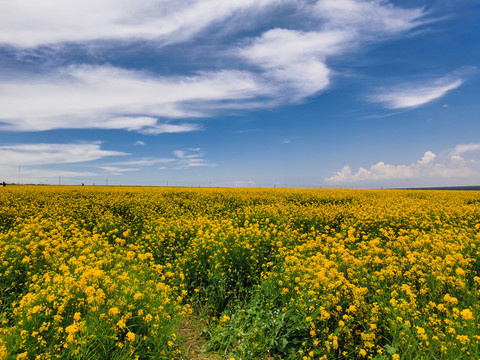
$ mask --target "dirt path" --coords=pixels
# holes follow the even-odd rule
[[[202,335],[202,331],[206,326],[204,322],[194,317],[190,317],[183,320],[178,331],[180,345],[179,347],[182,352],[181,359],[184,360],[220,360],[223,358],[218,353],[212,352],[206,352],[207,347],[207,343],[205,339]]]

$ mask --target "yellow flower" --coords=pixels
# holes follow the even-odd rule
[[[457,335],[457,340],[458,340],[464,345],[471,340],[469,338],[467,335]]]
[[[123,319],[120,319],[117,323],[116,325],[121,329],[125,328],[126,326],[126,325]]]
[[[347,308],[347,312],[352,312],[350,313],[356,312],[357,309],[355,305],[350,305],[348,309]]]
[[[459,276],[463,276],[465,275],[465,271],[461,268],[457,268],[455,272],[457,273],[455,274]]]
[[[23,353],[17,355],[16,359],[18,360],[25,359],[26,359],[28,354],[27,352],[23,352]]]
[[[474,317],[472,311],[468,309],[465,309],[461,311],[461,315],[462,319],[467,320],[474,320]]]
[[[230,320],[230,317],[226,315],[225,315],[219,320],[222,322],[226,322]]]
[[[74,314],[74,319],[75,321],[79,321],[81,318],[81,313],[77,312]]]
[[[130,342],[136,341],[135,340],[135,334],[132,332],[128,332],[126,335],[127,340]]]
[[[109,314],[110,316],[114,316],[120,313],[119,309],[117,307],[113,307],[109,309]]]
[[[40,306],[35,306],[31,309],[31,313],[34,314],[35,314],[41,311],[42,309],[42,307]]]
[[[76,323],[72,323],[74,324],[70,325],[65,328],[65,332],[69,334],[74,334],[79,331],[79,329]]]
[[[458,303],[458,299],[454,297],[452,297],[447,293],[444,297],[444,301],[445,301],[452,304],[456,304]]]

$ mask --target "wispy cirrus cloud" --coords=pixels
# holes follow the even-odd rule
[[[149,157],[147,158],[143,158],[130,160],[111,163],[111,165],[117,166],[136,166],[140,167],[151,166],[161,164],[166,164],[175,161],[175,159],[173,158],[157,158]]]
[[[113,156],[124,156],[129,154],[123,152],[104,150],[100,149],[101,142],[94,142],[92,143],[56,144],[31,144],[9,145],[0,146],[0,164],[17,166],[22,165],[60,164],[86,162],[100,159],[104,157]]]
[[[2,175],[2,181],[9,183],[36,184],[54,184],[61,183],[59,184],[71,183],[71,179],[82,179],[104,175],[94,171],[71,171],[63,169],[52,169],[41,167],[22,167],[21,171],[17,172],[16,169],[0,164],[0,171]],[[83,182],[80,180],[77,183]]]
[[[22,48],[35,47],[62,43],[87,42],[102,40],[136,41],[141,40],[153,40],[159,44],[168,44],[189,39],[211,25],[236,16],[248,17],[273,4],[279,4],[279,0],[165,0],[161,1],[139,0],[127,0],[120,2],[112,0],[71,0],[67,2],[60,0],[45,0],[41,2],[33,2],[26,0],[0,1],[0,43]]]
[[[386,108],[393,109],[403,109],[412,108],[423,105],[438,99],[444,96],[449,92],[459,87],[463,84],[464,80],[457,77],[448,76],[428,81],[424,81],[404,84],[395,86],[390,88],[386,88],[378,89],[376,94],[367,97],[369,101],[383,104]]]
[[[328,88],[335,72],[328,63],[333,57],[355,51],[366,42],[378,41],[410,30],[424,23],[425,10],[421,9],[404,9],[382,1],[350,0],[319,0],[315,2],[298,2],[271,0],[203,0],[125,1],[120,4],[111,0],[62,1],[50,0],[40,3],[19,0],[0,3],[0,43],[18,49],[49,49],[48,56],[54,57],[57,50],[67,43],[96,48],[98,52],[107,51],[102,44],[115,44],[115,40],[128,44],[146,42],[154,49],[191,39],[211,27],[229,22],[230,38],[219,43],[215,58],[222,59],[218,65],[203,69],[189,69],[188,75],[171,73],[167,76],[144,71],[125,69],[107,64],[63,66],[36,76],[17,74],[7,76],[0,89],[0,130],[17,131],[42,131],[56,129],[120,129],[154,135],[165,133],[188,132],[202,130],[201,126],[191,120],[234,110],[266,108],[297,102]],[[283,13],[285,28],[273,27],[247,39],[242,31],[246,27],[259,33],[266,23],[261,15]],[[186,46],[186,58],[193,51],[196,57],[203,52]]]
[[[480,143],[470,143],[468,144],[460,144],[455,147],[451,153],[453,154],[451,155],[460,155],[469,152],[476,151],[480,150]]]
[[[179,170],[198,167],[214,167],[218,165],[212,163],[205,159],[205,155],[200,148],[188,148],[186,149],[173,150],[172,155],[174,156],[157,158],[153,157],[140,158],[108,163],[110,164],[99,166],[104,170],[110,169],[118,174],[129,171],[136,171],[146,167],[159,166],[163,170]]]
[[[160,169],[179,170],[198,167],[213,167],[217,165],[205,159],[205,155],[200,148],[190,148],[173,151],[170,157],[129,158],[130,154],[123,152],[106,150],[102,149],[100,142],[60,144],[21,144],[0,146],[0,172],[4,181],[13,182],[43,183],[47,178],[55,179],[59,177],[70,178],[78,178],[95,177],[109,175],[116,176],[139,171],[152,166],[160,166]],[[98,161],[109,157],[127,157],[126,160],[98,164]],[[84,171],[75,171],[69,170],[69,164],[78,164],[83,163]]]
[[[5,81],[0,91],[0,107],[2,111],[0,118],[0,130],[21,131],[39,131],[64,128],[122,129],[150,134],[196,131],[201,128],[198,124],[163,122],[157,118],[179,119],[203,117],[208,114],[196,103],[224,102],[250,98],[262,91],[251,74],[237,71],[223,71],[186,76],[163,77],[150,75],[140,71],[126,70],[110,66],[71,66],[50,74],[46,74],[35,79],[25,78]]]
[[[409,30],[426,22],[422,18],[426,13],[423,8],[416,8],[408,9],[395,6],[389,2],[376,0],[372,1],[344,0],[318,0],[313,7],[313,12],[318,18],[323,19],[327,23],[326,27],[330,29],[340,29],[349,30],[354,33],[362,33],[362,35],[368,37],[375,36],[375,37],[398,33]]]
[[[374,41],[380,41],[384,38],[410,30],[424,23],[422,18],[426,13],[421,9],[402,9],[385,2],[375,1],[349,0],[319,0],[311,5],[304,5],[303,10],[309,20],[318,22],[318,25],[307,31],[295,29],[276,28],[266,31],[260,36],[250,40],[237,50],[240,57],[262,69],[262,76],[270,83],[275,82],[278,96],[287,98],[291,101],[299,101],[327,88],[331,82],[333,72],[328,64],[328,60],[333,57],[358,50],[363,43]]]
[[[200,124],[190,123],[164,123],[160,124],[155,124],[154,126],[143,128],[138,132],[149,135],[156,135],[164,133],[181,133],[194,131],[198,131],[202,130],[202,126]]]
[[[379,162],[369,167],[368,169],[361,167],[354,173],[350,166],[346,165],[338,172],[333,176],[324,179],[324,183],[333,185],[344,184],[359,184],[370,181],[412,179],[423,180],[431,178],[438,178],[442,179],[453,178],[465,178],[470,177],[478,173],[478,169],[474,168],[477,161],[464,159],[460,154],[476,150],[480,150],[480,144],[461,144],[456,146],[454,150],[449,152],[441,158],[431,151],[426,151],[421,159],[416,162],[408,164],[400,164],[396,165]]]
[[[199,148],[189,148],[191,149],[180,150],[176,150],[172,153],[176,156],[176,160],[174,163],[174,167],[178,169],[197,167],[213,167],[217,165],[210,163],[203,158],[204,154],[200,152],[202,150]]]
[[[108,172],[109,174],[114,175],[121,175],[124,173],[128,172],[132,172],[140,170],[140,168],[126,168],[114,166],[99,166],[99,168],[104,170]]]
[[[37,144],[26,144],[6,145],[0,146],[0,172],[4,181],[13,182],[42,183],[48,178],[68,177],[69,178],[82,178],[92,176],[98,176],[100,173],[90,170],[78,171],[74,171],[67,169],[69,164],[87,163],[108,157],[123,156],[130,155],[127,153],[101,149],[101,142],[84,142],[82,143],[60,144],[43,143]]]
[[[284,138],[280,141],[284,144],[289,144],[293,142],[298,140],[300,138],[298,137],[290,137],[288,138]]]

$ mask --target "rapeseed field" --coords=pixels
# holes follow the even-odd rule
[[[208,352],[201,358],[251,359],[480,359],[480,192],[436,191],[246,189],[38,186],[8,186],[0,189],[0,359],[179,359],[198,358],[186,352],[182,336],[182,323],[198,318]]]

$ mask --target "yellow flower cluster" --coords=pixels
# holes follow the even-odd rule
[[[111,234],[119,231],[106,230],[101,216],[94,222],[87,223],[84,217],[89,218],[90,201],[99,201],[98,197],[92,198],[83,203],[76,203],[73,194],[58,191],[32,194],[31,188],[11,189],[17,192],[16,206],[24,213],[24,217],[16,216],[11,226],[5,226],[0,233],[0,275],[2,315],[6,324],[13,324],[0,333],[8,347],[0,347],[0,351],[14,355],[43,359],[80,358],[110,358],[113,354],[131,356],[139,355],[163,358],[168,350],[166,342],[174,330],[173,314],[181,314],[184,306],[179,305],[172,288],[165,281],[163,267],[154,263],[151,255],[133,244],[117,244]],[[44,212],[36,211],[39,202],[44,204]],[[129,237],[129,231],[122,231],[122,236]],[[96,227],[97,223],[105,228]]]
[[[0,191],[0,359],[125,358],[179,359],[181,344],[175,335],[179,323],[196,308],[206,312],[210,319],[210,347],[237,359],[279,358],[288,359],[434,359],[480,358],[480,197],[479,192],[255,189],[11,186]]]

